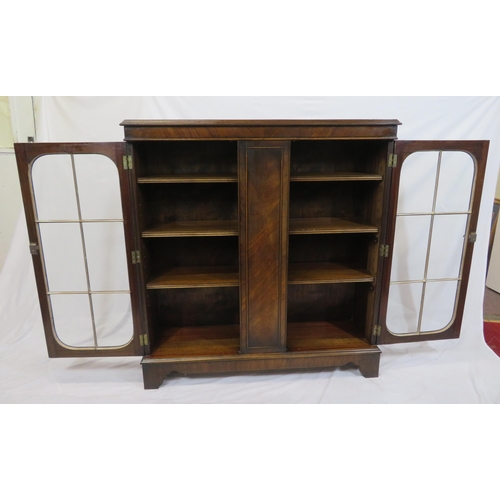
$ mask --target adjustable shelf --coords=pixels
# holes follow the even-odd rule
[[[312,172],[310,173],[292,174],[289,181],[296,182],[314,182],[337,181],[382,181],[384,176],[373,173],[351,172]]]
[[[216,325],[214,326],[195,326],[171,327],[163,330],[156,335],[157,339],[155,348],[152,352],[150,358],[154,359],[171,358],[188,358],[208,356],[219,356],[238,355],[239,349],[239,325]]]
[[[188,183],[236,183],[238,180],[236,174],[186,174],[182,174],[175,174],[141,177],[137,178],[137,182],[140,184],[165,184]]]
[[[369,342],[363,338],[363,332],[351,321],[320,321],[317,322],[289,323],[287,329],[287,344],[288,352],[328,350],[348,350],[359,349],[364,350],[372,348],[377,351],[376,346],[370,346]]]
[[[311,263],[289,263],[288,284],[298,284],[345,283],[352,283],[373,282],[375,278],[365,270],[361,270],[350,268],[340,264],[328,262],[315,262]]]
[[[331,234],[354,233],[378,233],[378,227],[376,226],[369,225],[332,217],[319,217],[317,218],[291,218],[289,222],[289,234],[293,235],[298,234]]]
[[[239,286],[239,274],[237,266],[208,266],[204,267],[174,267],[147,283],[147,289],[191,288],[230,287],[235,287]]]
[[[148,238],[175,237],[204,236],[238,236],[238,221],[234,220],[206,220],[204,221],[176,221],[160,225],[142,232],[142,238]]]

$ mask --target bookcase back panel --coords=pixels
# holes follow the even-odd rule
[[[367,262],[369,245],[373,243],[375,239],[374,235],[368,234],[338,234],[334,235],[290,235],[289,242],[289,263],[326,262],[330,262],[348,264],[366,269],[368,267]]]
[[[175,237],[173,238],[153,238],[147,241],[147,245],[150,265],[150,270],[151,274],[156,274],[166,270],[171,267],[202,266],[238,266],[238,237],[204,237],[201,239],[198,237],[187,237],[185,238]]]
[[[153,295],[154,313],[157,329],[173,327],[183,327],[209,325],[239,325],[239,291],[238,287],[220,288],[197,288],[156,290]]]
[[[332,217],[366,222],[370,222],[371,214],[372,197],[377,186],[370,182],[290,182],[290,218],[303,218]]]
[[[139,159],[138,176],[163,176],[185,174],[231,174],[236,176],[237,170],[237,141],[173,141],[137,143],[134,148]]]
[[[288,285],[288,323],[326,321],[349,321],[354,319],[357,313],[366,307],[366,291],[370,285],[365,283],[342,283],[338,284]],[[363,325],[365,315],[363,311],[359,322]]]
[[[315,173],[350,172],[371,173],[383,173],[383,165],[387,157],[387,141],[345,141],[339,140],[331,141],[317,140],[315,141],[292,141],[291,148],[291,177],[298,174]]]
[[[237,184],[154,184],[145,186],[140,186],[143,199],[147,200],[144,211],[145,220],[144,227],[148,228],[175,221],[235,220],[238,218],[237,205]]]

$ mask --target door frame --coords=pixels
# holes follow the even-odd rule
[[[460,334],[468,285],[474,245],[474,241],[468,241],[463,255],[462,274],[459,287],[454,318],[445,330],[434,334],[421,334],[396,336],[388,331],[386,324],[391,271],[394,248],[394,241],[401,169],[406,158],[413,153],[427,151],[455,151],[467,153],[472,157],[476,167],[468,227],[468,234],[476,233],[482,191],[484,180],[489,141],[403,141],[399,140],[394,143],[397,156],[396,166],[392,169],[389,206],[387,216],[386,244],[390,244],[388,255],[384,260],[384,265],[382,273],[382,288],[379,317],[380,333],[377,338],[377,344],[392,344],[458,338]]]
[[[139,293],[138,270],[139,266],[132,262],[132,251],[136,249],[133,220],[129,170],[123,169],[123,158],[126,153],[126,142],[118,143],[18,143],[14,145],[15,149],[30,245],[32,255],[37,288],[49,357],[96,357],[129,356],[144,355],[144,348],[141,344],[142,332],[139,311]],[[49,299],[40,240],[35,214],[35,208],[31,174],[33,163],[42,156],[61,154],[96,154],[106,156],[114,162],[118,170],[123,216],[123,220],[133,322],[133,333],[131,341],[122,347],[80,348],[66,346],[57,340]]]

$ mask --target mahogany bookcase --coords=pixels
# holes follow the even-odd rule
[[[455,338],[459,336],[466,293],[488,146],[488,141],[397,141],[398,120],[287,120],[149,121],[124,120],[125,141],[118,143],[40,143],[15,145],[49,357],[112,356],[141,355],[145,389],[158,388],[169,374],[233,373],[278,370],[322,369],[354,364],[365,377],[378,377],[380,352],[376,344]],[[88,155],[105,157],[114,163],[121,201],[122,218],[108,221],[122,228],[126,260],[122,272],[128,275],[129,289],[122,291],[131,308],[130,331],[125,341],[109,342],[98,323],[103,314],[102,301],[115,299],[119,292],[93,289],[91,280],[74,290],[58,291],[48,273],[50,256],[43,237],[51,223],[80,228],[87,272],[86,232],[89,225],[106,221],[86,217],[79,201],[80,157]],[[50,168],[50,158],[68,158],[68,175],[73,175],[77,209],[73,217],[47,219],[39,215],[37,183]],[[63,292],[89,303],[89,341],[70,344],[64,337],[57,314]],[[441,277],[437,245],[444,238],[459,241],[449,258],[458,260],[450,274]],[[417,192],[415,209],[405,209],[400,186],[406,160],[415,156],[424,162],[423,167],[409,165],[405,188]],[[429,235],[416,258],[411,238],[404,240],[405,229],[418,221]],[[423,270],[418,276],[399,276],[407,244],[406,257]],[[419,195],[419,174],[430,187],[430,195]],[[445,296],[440,314],[433,312],[434,296]],[[449,204],[455,193],[463,201]],[[403,257],[394,256],[399,242]],[[402,321],[411,326],[397,331]],[[428,207],[416,206],[429,198]],[[467,177],[465,189],[459,182]],[[460,160],[454,168],[457,152]],[[460,167],[465,159],[469,167]]]

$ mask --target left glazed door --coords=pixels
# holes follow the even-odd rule
[[[127,143],[32,143],[15,145],[29,238],[49,357],[95,357],[144,355],[139,309],[138,284],[139,266],[133,262],[133,253],[136,249],[130,187],[130,170],[124,168]]]

